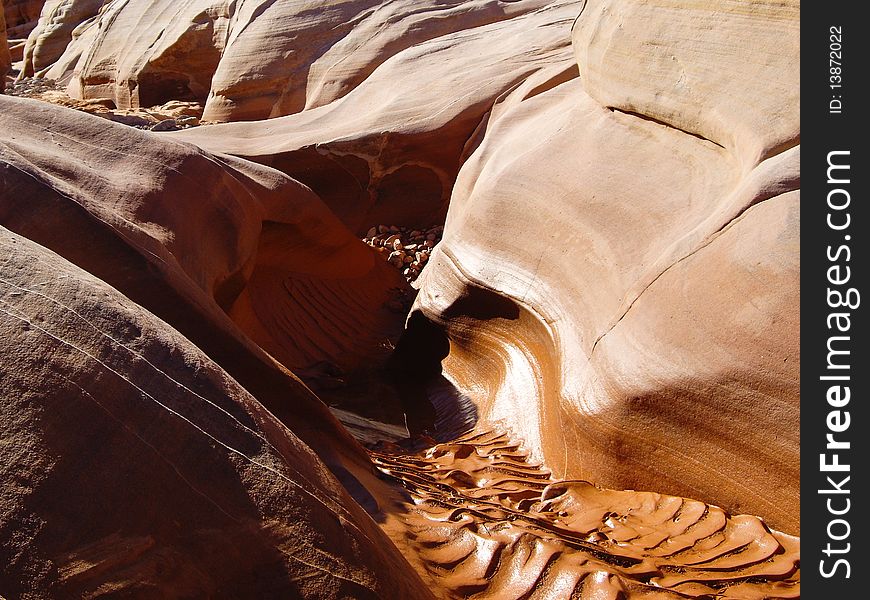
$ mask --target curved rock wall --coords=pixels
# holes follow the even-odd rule
[[[415,45],[388,58],[351,92],[331,103],[296,114],[264,121],[222,124],[183,131],[173,135],[207,149],[239,155],[273,166],[309,185],[345,223],[361,237],[371,226],[384,223],[420,228],[444,218],[455,176],[493,102],[532,74],[544,70],[550,73],[577,73],[570,47],[570,26],[582,2],[558,2],[544,9],[480,27],[455,27],[456,31]]]
[[[145,4],[99,0],[54,0],[46,5],[39,25],[30,37],[24,71],[27,75],[42,71],[49,77],[70,82],[70,94],[79,99],[111,97],[120,108],[157,105],[171,99],[195,100],[205,103],[205,121],[254,120],[290,114],[329,103],[353,90],[389,57],[421,43],[537,11],[552,3],[542,0],[504,2],[497,0],[457,0],[419,3],[406,0],[384,4],[370,0],[342,0],[328,3],[281,0],[273,2],[210,0],[156,1]]]
[[[345,452],[354,464],[367,459],[326,408],[290,371],[324,363],[341,373],[386,358],[386,347],[398,336],[401,316],[390,313],[393,290],[407,285],[401,275],[378,258],[374,251],[348,232],[309,189],[275,171],[239,159],[206,154],[196,148],[87,115],[35,101],[4,97],[0,122],[3,130],[0,224],[47,247],[121,290],[125,295],[179,329],[319,453],[340,475],[347,471]],[[329,322],[346,319],[343,301],[350,300],[368,317],[353,328],[314,329],[294,313],[284,314],[289,296],[296,311],[318,314]],[[282,282],[279,296],[271,286],[269,300],[246,311],[236,307],[247,298],[258,295],[263,282]],[[283,242],[260,253],[261,239],[278,230],[284,234]],[[326,293],[333,303],[321,303]]]
[[[625,507],[649,501],[694,507],[711,537],[692,538],[704,554],[724,530],[729,550],[698,576],[718,582],[720,560],[741,572],[727,583],[733,593],[799,595],[799,459],[799,7],[797,2],[648,0],[224,1],[51,0],[27,43],[25,73],[58,80],[71,94],[117,110],[183,99],[205,104],[204,125],[172,133],[143,131],[34,100],[0,97],[0,309],[0,387],[13,401],[2,407],[3,441],[28,450],[0,457],[2,532],[2,581],[50,598],[105,593],[211,592],[231,584],[304,597],[424,597],[488,592],[510,598],[557,588],[569,579],[586,591],[640,597],[701,596],[723,589],[671,576],[667,595],[650,583],[645,565],[614,579],[578,555],[552,567],[539,536],[567,512],[594,558],[630,532],[608,516],[578,509],[590,497]],[[487,510],[441,528],[443,486],[429,480],[424,495],[410,499],[373,475],[371,456],[382,461],[381,472],[409,489],[431,475],[431,453],[366,453],[299,376],[341,384],[345,373],[383,367],[383,379],[353,401],[389,414],[391,394],[402,396],[409,432],[404,448],[435,445],[438,423],[477,421],[467,437],[488,447],[471,470],[453,469],[472,454],[464,441],[442,456],[460,513],[481,501]],[[423,230],[445,220],[442,239],[427,258],[410,317],[406,318],[413,287],[361,239],[376,224]],[[677,523],[654,510],[655,527],[635,540],[644,553]],[[730,545],[751,537],[756,550],[731,562]],[[513,514],[527,525],[501,527],[500,518],[535,505],[539,516]],[[65,507],[54,498],[74,480],[86,481]],[[172,496],[167,513],[158,516],[148,498]],[[503,488],[499,467],[524,476]],[[16,83],[15,93],[37,88],[39,80]],[[360,507],[377,517],[395,548]],[[422,402],[430,391],[442,413]],[[131,505],[128,523],[116,507]]]
[[[416,308],[451,332],[453,349],[445,369],[464,388],[475,391],[485,419],[522,431],[536,455],[562,476],[587,479],[612,487],[661,490],[763,515],[774,527],[799,531],[799,314],[799,149],[798,62],[773,56],[798,44],[796,6],[721,2],[704,10],[678,3],[590,1],[573,27],[581,77],[532,96],[530,90],[541,83],[531,78],[494,106],[479,147],[463,166],[453,192],[444,237],[423,275]],[[751,64],[741,62],[751,47],[759,53]],[[496,311],[491,297],[509,299]],[[762,128],[763,115],[777,116]]]
[[[404,597],[429,597],[415,574],[309,447],[182,335],[108,285],[43,247],[0,226],[0,379],[2,435],[0,526],[0,586],[8,597],[71,598],[111,594],[132,597],[178,597],[182,596],[261,597],[277,593],[306,598],[369,597],[398,593]]]
[[[278,172],[237,158],[208,154],[192,146],[35,100],[0,97],[0,218],[3,251],[0,314],[2,370],[4,447],[23,449],[3,456],[4,532],[2,587],[49,597],[70,597],[106,589],[132,594],[241,590],[323,597],[382,595],[386,581],[396,582],[412,597],[429,597],[421,582],[360,507],[379,512],[368,458],[320,400],[288,369],[325,361],[344,369],[381,355],[398,318],[381,316],[392,289],[406,285],[400,275],[346,229],[309,189]],[[314,329],[298,317],[316,311],[325,322],[345,319],[349,303],[368,317],[348,328]],[[268,299],[247,311],[238,308],[243,297]],[[288,312],[281,302],[281,285],[294,301]],[[325,289],[332,304],[321,303]]]
[[[43,7],[38,23],[30,34],[24,47],[23,66],[19,77],[31,77],[53,65],[63,54],[82,26],[90,25],[89,21],[95,17],[104,4],[104,0],[48,0]]]

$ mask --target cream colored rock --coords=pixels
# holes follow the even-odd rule
[[[203,0],[180,2],[153,2],[142,10],[126,3],[107,4],[96,21],[77,30],[78,37],[45,76],[69,82],[68,92],[75,98],[111,97],[121,109],[131,106],[150,106],[171,99],[205,99],[204,122],[275,115],[315,106],[280,122],[242,124],[233,130],[206,128],[189,139],[204,147],[243,156],[277,167],[313,188],[336,214],[359,236],[375,223],[428,226],[443,219],[452,185],[469,141],[494,100],[531,73],[550,66],[564,72],[577,71],[570,48],[570,25],[582,5],[581,1],[502,3],[489,0],[424,4],[400,1],[369,11],[371,2],[345,1],[311,14],[308,4],[276,2],[250,13],[251,7],[216,3],[203,10]],[[344,57],[329,55],[335,65],[321,72],[326,84],[291,85],[281,98],[268,96],[263,87],[286,85],[268,78],[277,73],[295,77],[295,71],[261,63],[297,38],[285,39],[282,32],[295,22],[300,38],[327,41],[345,32],[356,52]],[[319,45],[295,45],[287,60],[300,61],[300,70],[316,58],[301,56]],[[349,30],[332,22],[360,12],[358,26]],[[305,102],[285,100],[300,93],[300,89],[320,90]],[[219,90],[222,76],[234,81],[234,93]],[[237,52],[249,74],[229,67]],[[275,101],[289,108],[273,111]],[[261,62],[251,64],[252,51]]]
[[[575,25],[574,41],[581,77],[532,95],[544,85],[543,74],[530,77],[493,107],[478,148],[463,166],[453,192],[444,237],[422,274],[416,308],[449,332],[452,350],[444,364],[449,375],[478,402],[482,421],[506,424],[559,476],[587,479],[613,488],[656,489],[763,516],[771,525],[792,533],[799,532],[799,124],[796,4],[718,2],[701,10],[693,5],[609,1],[590,1]],[[719,52],[725,31],[733,47],[758,48],[761,53],[747,68],[743,51]],[[680,68],[662,69],[672,56]],[[775,46],[782,59],[763,54]]]
[[[606,2],[590,0],[573,31],[574,47],[586,91],[604,106],[658,120],[672,127],[706,138],[728,149],[747,171],[760,161],[795,144],[799,130],[800,86],[800,3],[795,1],[753,0],[749,2],[723,1],[696,3],[649,0],[634,2]]]
[[[496,100],[535,72],[547,71],[542,88],[576,74],[576,63],[570,47],[570,27],[583,2],[555,2],[545,8],[491,24],[457,31],[417,44],[386,59],[358,86],[334,102],[295,114],[266,121],[214,125],[172,134],[207,149],[243,156],[282,170],[312,188],[351,229],[361,236],[374,224],[391,224],[420,229],[444,218],[454,178],[465,156],[475,145],[482,121]]]
[[[75,98],[112,97],[120,109],[153,106],[171,100],[197,101],[204,102],[209,91],[210,81],[221,55],[231,15],[228,6],[235,3],[205,0],[159,1],[131,5],[125,2],[108,2],[101,8],[97,18],[84,21],[71,15],[65,28],[73,27],[73,39],[54,65],[45,71],[46,76],[70,82],[69,93]]]
[[[52,65],[61,57],[72,40],[76,29],[96,16],[105,2],[104,0],[48,0],[44,5],[37,24],[28,37],[24,50],[23,67],[19,77],[31,77],[42,72]]]
[[[403,1],[384,4],[371,0],[336,0],[328,4],[287,0],[266,3],[219,0],[156,0],[145,5],[120,2],[107,2],[97,21],[88,21],[101,0],[52,0],[43,12],[42,32],[31,36],[35,59],[28,63],[29,72],[37,72],[49,58],[57,59],[61,41],[75,29],[74,39],[51,72],[53,79],[72,80],[71,95],[82,99],[109,95],[123,108],[158,104],[170,98],[206,101],[206,121],[247,120],[284,115],[332,102],[356,87],[389,57],[420,43],[516,17],[555,3],[542,0],[507,3],[495,0]]]
[[[212,81],[212,91],[206,111],[206,118],[217,121],[261,119],[289,114],[331,103],[357,87],[390,57],[419,44],[507,19],[541,8],[550,2],[539,0],[510,3],[491,0],[459,0],[435,1],[403,0],[387,3],[374,0],[334,0],[328,3],[309,1],[279,0],[262,9],[244,6],[239,10],[239,20],[250,24],[244,28],[234,28],[228,39],[226,50]],[[252,10],[263,12],[255,19],[249,16]]]

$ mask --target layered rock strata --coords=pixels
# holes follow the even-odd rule
[[[178,328],[316,451],[337,475],[358,486],[350,472],[366,461],[357,445],[338,424],[325,406],[286,368],[328,364],[333,369],[348,371],[386,359],[390,339],[395,340],[402,320],[391,300],[407,285],[400,275],[341,225],[309,189],[274,171],[233,158],[205,154],[193,147],[88,115],[35,101],[3,97],[0,124],[3,133],[0,224],[47,247],[121,290],[129,298]],[[366,317],[344,328],[349,303]],[[320,319],[333,323],[331,342],[323,334]],[[133,149],[136,160],[118,161]]]
[[[522,432],[529,449],[561,478],[581,478],[612,488],[651,489],[716,503],[730,511],[763,515],[771,525],[793,533],[799,531],[799,83],[798,56],[798,4],[720,2],[712,6],[591,0],[573,26],[573,44],[581,77],[533,95],[545,80],[531,76],[493,106],[476,150],[463,165],[454,188],[444,236],[420,280],[416,309],[448,331],[452,348],[444,369],[478,401],[482,419]]]
[[[218,366],[176,330],[111,287],[50,250],[0,227],[0,390],[4,399],[0,406],[0,491],[0,588],[6,597],[66,598],[117,595],[128,597],[178,597],[182,596],[263,597],[279,594],[310,598],[375,597],[396,593],[406,598],[429,598],[419,579],[311,449]],[[295,402],[311,402],[297,391]]]
[[[145,5],[97,0],[52,0],[45,5],[39,25],[29,38],[25,70],[28,75],[51,67],[46,75],[59,79],[73,78],[73,95],[79,98],[112,97],[121,108],[158,104],[170,98],[205,101],[207,120],[251,120],[283,115],[330,103],[356,87],[390,57],[412,47],[461,31],[507,20],[547,7],[547,1],[502,2],[494,0],[465,0],[381,3],[371,0],[344,0],[328,3],[279,1],[264,3],[217,0],[153,1]]]
[[[797,318],[789,306],[797,294],[797,90],[795,5],[721,3],[707,8],[656,3],[553,3],[540,10],[418,43],[381,62],[361,83],[331,103],[271,121],[208,127],[179,134],[202,147],[245,156],[280,168],[308,184],[358,236],[378,221],[418,227],[444,213],[448,193],[453,193],[443,249],[431,256],[418,301],[419,310],[448,329],[455,347],[445,366],[458,383],[477,388],[485,417],[510,423],[561,475],[582,477],[613,487],[648,487],[663,480],[644,467],[652,455],[662,462],[667,491],[768,515],[785,528],[796,526],[797,455]],[[688,431],[709,413],[721,417],[710,433]],[[512,404],[519,397],[545,397],[532,411]],[[417,86],[411,73],[426,73],[438,87]],[[458,101],[444,89],[468,90]],[[762,429],[750,425],[757,415],[766,415]],[[710,465],[724,475],[710,479]],[[519,331],[535,344],[515,339]],[[779,484],[767,490],[771,473]],[[456,187],[451,180],[463,164]],[[573,46],[566,44],[573,23]]]
[[[799,473],[799,6],[797,2],[620,0],[233,2],[197,0],[142,2],[49,1],[27,43],[25,70],[60,82],[66,94],[44,97],[63,106],[0,96],[0,222],[4,230],[3,362],[5,446],[33,449],[3,456],[5,582],[48,596],[159,592],[164,585],[206,594],[266,573],[256,592],[338,597],[469,597],[793,597],[798,593]],[[475,430],[461,441],[416,455],[364,452],[304,381],[339,385],[358,370],[388,374],[353,402],[387,412],[403,406],[410,447],[430,446],[446,432],[445,405]],[[101,519],[84,499],[106,496],[105,507],[174,492],[188,482],[238,521],[198,507],[185,487],[163,520],[142,500],[126,526],[114,511],[94,531],[61,536],[53,525]],[[206,125],[174,133],[141,131],[66,108],[130,117],[172,102],[201,107]],[[66,509],[52,499],[59,484],[83,478],[89,482]],[[108,472],[129,474],[130,489],[106,491],[110,477],[91,467],[106,452]],[[146,449],[153,443],[177,477],[152,456],[140,465],[123,449]],[[230,531],[222,557],[211,557],[209,531]],[[372,460],[410,495],[403,496],[373,475]],[[347,413],[349,403],[334,411],[369,435],[378,429]],[[389,415],[381,429],[399,437],[401,415]],[[529,454],[490,432],[496,429],[523,440]],[[306,503],[295,484],[333,503]],[[173,575],[162,584],[154,574],[167,563]],[[396,547],[391,546],[360,506],[377,519]],[[433,241],[422,234],[447,218]]]

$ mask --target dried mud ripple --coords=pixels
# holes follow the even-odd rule
[[[369,451],[379,472],[403,486],[411,498],[402,517],[408,541],[447,598],[603,599],[758,599],[799,597],[799,539],[770,529],[756,516],[730,515],[718,507],[693,500],[651,492],[603,489],[585,481],[556,481],[546,469],[530,461],[528,454],[505,433],[493,431],[467,435],[410,455],[389,443]]]

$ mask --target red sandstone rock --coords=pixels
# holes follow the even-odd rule
[[[179,316],[169,320],[183,327],[199,327],[179,313],[194,310],[202,324],[202,339],[212,338],[218,330],[262,356],[262,347],[287,368],[302,368],[326,361],[345,371],[386,356],[385,340],[395,339],[400,320],[387,306],[397,290],[407,289],[407,283],[337,220],[311,190],[274,170],[231,157],[206,155],[193,146],[43,103],[7,97],[0,119],[4,136],[14,133],[16,139],[7,141],[6,160],[24,165],[3,179],[5,199],[0,209],[0,223],[52,248],[115,285],[164,318],[173,311]],[[59,201],[67,218],[38,218],[51,197]],[[340,325],[346,318],[345,299],[351,299],[360,315],[352,329]],[[132,260],[150,274],[131,278],[124,260]],[[167,287],[184,302],[170,299],[157,290]],[[60,138],[47,123],[64,123]],[[72,228],[81,234],[70,238],[61,234]],[[321,319],[336,326],[322,330]],[[93,235],[102,242],[87,241]]]
[[[420,346],[399,343],[399,360],[425,374],[442,370],[473,402],[480,432],[496,423],[510,430],[556,476],[698,500],[733,513],[749,513],[790,534],[799,534],[799,144],[798,3],[693,3],[608,0],[536,2],[425,2],[243,3],[157,0],[147,3],[110,3],[93,22],[59,19],[56,34],[34,30],[32,57],[58,54],[38,38],[72,40],[44,74],[69,82],[72,95],[112,98],[124,107],[190,99],[205,103],[205,120],[271,119],[207,126],[176,133],[139,132],[58,107],[0,98],[0,223],[89,272],[124,295],[111,303],[163,319],[165,325],[119,325],[118,339],[138,341],[137,328],[187,339],[164,344],[182,378],[225,370],[227,406],[264,406],[315,453],[280,455],[322,475],[314,487],[328,490],[334,474],[359,502],[379,503],[395,545],[412,544],[364,454],[314,395],[289,370],[348,370],[382,362],[396,337],[396,291],[424,255],[376,250],[355,239],[427,227],[449,212],[442,240],[425,261],[415,309],[432,321]],[[145,556],[163,523],[149,520],[120,553],[114,537],[83,552],[69,539],[64,552],[78,552],[62,581],[130,581],[125,564],[97,561],[106,554]],[[368,546],[353,535],[336,560],[378,588],[386,564],[410,587],[420,585],[388,548],[359,563]],[[22,362],[21,374],[8,385],[13,394],[35,385],[29,374],[67,375],[62,348],[38,362],[39,350],[19,343],[0,366]],[[215,493],[284,500],[253,477],[217,479]],[[174,564],[192,590],[211,590],[213,579],[188,574],[190,545],[181,545]],[[433,554],[475,558],[471,547],[494,548],[490,530]],[[99,301],[56,284],[55,297],[82,303],[81,314],[99,313]],[[503,567],[539,547],[523,536],[512,540]],[[507,567],[497,583],[528,591],[532,578]],[[199,448],[192,463],[214,465],[237,463]],[[93,365],[94,380],[76,384],[99,393],[111,375]],[[420,537],[440,547],[446,530],[425,522]],[[42,557],[22,554],[20,572],[39,573]],[[788,566],[798,565],[799,542],[784,535]],[[112,357],[121,373],[147,368]],[[60,313],[47,313],[44,327],[67,324]],[[611,498],[628,504],[644,496],[620,491]],[[416,562],[414,551],[406,554],[421,574],[440,566]],[[164,444],[176,450],[181,434],[170,428]],[[312,596],[349,593],[317,584]],[[762,522],[751,518],[757,541],[767,539]],[[495,591],[481,574],[474,589]],[[9,521],[25,528],[29,512]],[[449,529],[466,536],[466,520]],[[612,582],[594,580],[613,595]]]
[[[40,15],[44,0],[3,0],[2,5],[6,23],[6,29],[10,38],[25,38],[35,26]]]
[[[391,56],[422,43],[526,14],[550,4],[544,0],[507,3],[494,0],[404,1],[385,4],[371,0],[343,0],[324,7],[322,3],[281,0],[270,3],[239,3],[216,0],[155,0],[146,4],[104,3],[100,0],[52,0],[45,6],[39,26],[30,37],[25,73],[32,74],[58,61],[47,76],[65,80],[73,76],[72,95],[77,98],[112,97],[121,108],[159,104],[169,99],[207,100],[205,119],[214,121],[258,119],[289,114],[329,103],[353,90]]]
[[[402,557],[310,448],[184,336],[109,285],[42,246],[0,227],[0,472],[0,589],[5,597],[71,598],[113,595],[144,598],[197,597],[383,597],[431,598]],[[286,401],[311,402],[304,393],[285,387]]]

